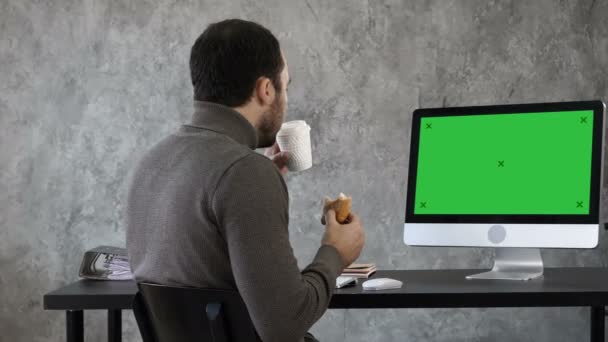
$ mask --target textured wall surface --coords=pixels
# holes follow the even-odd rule
[[[351,194],[367,229],[367,242],[361,261],[374,261],[383,269],[408,269],[490,267],[491,251],[482,249],[408,248],[401,241],[411,111],[418,107],[608,98],[608,2],[601,0],[569,1],[455,1],[355,0],[349,1],[283,0],[60,0],[56,1],[0,0],[0,341],[60,341],[64,339],[64,313],[42,311],[42,294],[76,279],[82,251],[101,244],[124,245],[124,212],[129,173],[141,153],[189,118],[191,111],[191,89],[187,65],[190,46],[208,23],[232,16],[258,21],[269,28],[279,37],[293,77],[288,118],[306,119],[312,127],[315,166],[307,172],[287,176],[291,197],[291,238],[302,267],[310,260],[321,239],[322,227],[317,223],[322,196],[342,191]],[[328,312],[312,330],[323,341],[581,341],[588,339],[588,310],[573,308],[543,309],[419,310],[337,310]],[[599,249],[583,251],[543,251],[548,266],[598,266],[608,264],[606,236],[601,232]],[[85,320],[88,341],[105,341],[104,312],[87,312]],[[125,313],[125,341],[140,341],[131,313]]]

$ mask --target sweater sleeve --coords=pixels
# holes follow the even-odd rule
[[[335,281],[342,269],[342,261],[336,249],[331,246],[320,246],[313,261],[304,270],[300,271],[289,241],[288,224],[288,193],[284,182],[278,170],[270,160],[258,154],[251,154],[234,164],[225,173],[219,183],[211,202],[211,209],[227,244],[230,261],[237,287],[247,307],[253,323],[258,334],[264,342],[279,342],[300,341],[310,327],[320,318],[327,308],[335,285]]]

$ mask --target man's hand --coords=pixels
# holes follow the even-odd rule
[[[264,151],[264,155],[271,159],[280,171],[283,176],[288,173],[287,162],[289,157],[287,152],[281,151],[277,143],[275,143],[272,147],[268,148]]]
[[[344,224],[337,223],[334,209],[330,209],[325,215],[326,226],[326,230],[322,240],[322,245],[330,245],[335,247],[339,253],[342,259],[345,268],[356,260],[359,256],[363,248],[365,240],[365,236],[362,225],[357,215],[351,213]]]

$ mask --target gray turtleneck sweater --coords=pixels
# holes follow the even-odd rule
[[[127,247],[131,264],[136,280],[167,285],[225,289],[237,289],[245,302],[257,332],[263,342],[278,342],[301,341],[305,333],[322,315],[327,309],[337,277],[341,271],[342,263],[337,250],[329,245],[320,247],[313,261],[303,271],[299,270],[289,241],[288,222],[288,191],[280,172],[268,158],[255,152],[257,138],[255,128],[239,113],[222,105],[204,102],[195,102],[195,110],[191,124],[186,125],[151,148],[143,157],[135,171],[129,193],[127,215]]]

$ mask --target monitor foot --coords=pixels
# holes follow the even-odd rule
[[[495,248],[495,256],[494,265],[491,271],[472,275],[465,277],[468,279],[482,279],[505,280],[517,280],[524,281],[533,279],[543,275],[543,263],[539,248]]]

